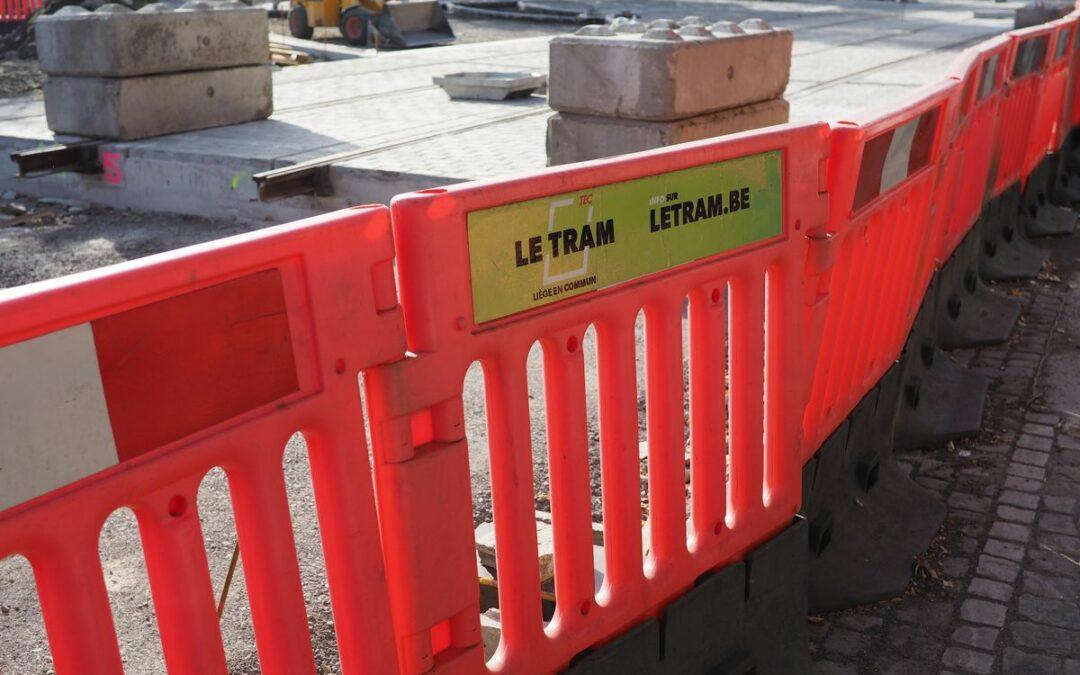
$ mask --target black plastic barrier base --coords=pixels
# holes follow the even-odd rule
[[[809,672],[811,667],[808,645],[806,592],[807,574],[807,524],[801,520],[746,556],[745,560],[699,578],[693,589],[667,606],[660,620],[647,620],[606,645],[586,652],[575,658],[568,672],[577,675],[619,673],[649,674],[704,673],[720,675],[765,675]]]
[[[945,516],[945,507],[933,493],[912,481],[897,464],[892,447],[892,426],[899,398],[901,366],[897,363],[861,402],[846,422],[832,434],[812,460],[804,468],[803,512],[808,521],[810,554],[807,603],[811,612],[829,612],[901,595],[912,578],[914,557],[927,549]]]
[[[905,347],[894,438],[896,449],[929,447],[953,439],[977,434],[980,428],[989,381],[984,377],[970,372],[958,364],[939,347],[935,340],[938,290],[939,281],[936,277],[928,290]]]
[[[943,349],[948,350],[1002,343],[1008,338],[1016,324],[1021,308],[1017,300],[999,294],[990,289],[982,280],[979,273],[979,233],[973,229],[960,244],[939,274],[937,309],[937,343]]]
[[[1027,279],[1036,277],[1049,256],[1048,252],[1032,244],[1017,228],[1018,215],[1020,204],[1020,187],[1016,185],[988,203],[976,226],[980,232],[981,241],[980,272],[983,278],[993,281]]]
[[[1076,213],[1070,209],[1052,203],[1051,192],[1055,184],[1059,161],[1059,155],[1047,155],[1029,176],[1025,184],[1020,210],[1020,222],[1026,237],[1060,236],[1073,233],[1076,229],[1078,217]]]

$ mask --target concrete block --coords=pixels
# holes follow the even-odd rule
[[[52,75],[120,77],[265,64],[269,63],[268,18],[264,9],[235,2],[189,2],[175,10],[162,3],[153,3],[135,12],[119,4],[107,4],[93,13],[76,6],[67,7],[55,14],[42,16],[35,23],[35,36],[40,66],[45,73]]]
[[[629,32],[628,26],[640,28],[641,24],[624,23],[612,28],[593,26],[576,34],[553,38],[550,47],[549,106],[561,112],[654,121],[667,121],[691,117],[780,97],[786,88],[790,71],[792,39],[791,31],[771,29],[762,20],[749,20],[740,27],[723,22],[708,27],[695,23],[685,25],[661,20],[652,22],[644,32]]]
[[[789,105],[785,99],[776,99],[736,108],[669,122],[636,121],[566,113],[557,113],[549,117],[547,139],[548,162],[551,166],[629,153],[714,137],[788,122]]]
[[[125,78],[49,77],[43,86],[47,125],[54,133],[122,140],[129,140],[264,119],[271,115],[273,104],[270,66],[265,65]]]
[[[550,523],[536,521],[538,548],[537,552],[540,571],[540,580],[542,584],[551,581],[554,576],[554,555],[553,530]],[[486,522],[480,524],[475,530],[475,534],[477,550],[481,564],[497,571],[496,541],[494,523]]]

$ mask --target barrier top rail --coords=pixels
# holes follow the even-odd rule
[[[0,557],[22,554],[32,565],[57,673],[121,673],[122,664],[98,552],[100,529],[113,510],[129,506],[137,517],[166,665],[174,673],[227,672],[196,502],[198,486],[210,468],[223,467],[229,482],[262,670],[271,674],[315,671],[282,468],[284,445],[295,432],[304,433],[308,446],[342,663],[346,670],[383,671],[395,662],[374,505],[359,407],[358,370],[401,356],[403,333],[392,279],[392,246],[385,207],[342,212],[0,293],[0,442],[6,462],[0,475]]]
[[[411,604],[393,607],[406,672],[455,667],[483,668],[483,654],[475,644],[478,616],[468,452],[462,421],[462,384],[467,367],[479,360],[485,374],[502,639],[489,668],[501,672],[549,672],[566,666],[575,654],[639,621],[687,588],[698,575],[731,561],[790,523],[800,499],[797,419],[789,414],[805,398],[808,332],[802,329],[807,232],[825,231],[825,204],[821,172],[828,129],[824,124],[790,125],[498,181],[472,183],[401,196],[392,205],[401,295],[410,348],[417,358],[375,370],[368,378],[379,501],[391,587]],[[543,349],[554,544],[556,609],[552,623],[543,626],[537,558],[526,356],[536,341]],[[596,329],[604,550],[603,584],[597,589],[592,544],[584,359],[581,346],[590,325]],[[649,466],[649,524],[643,553],[634,326],[639,312],[644,312]],[[687,521],[682,346],[684,304],[689,301],[691,512]],[[400,534],[436,528],[445,536],[428,547]],[[439,574],[420,574],[437,563]]]
[[[934,267],[935,234],[930,226],[930,213],[936,180],[942,133],[949,105],[959,90],[958,82],[950,80],[927,86],[888,111],[869,111],[833,125],[829,160],[830,228],[837,263],[829,273],[829,305],[810,399],[804,418],[805,451],[812,454],[897,358]]]

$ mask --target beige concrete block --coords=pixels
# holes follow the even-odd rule
[[[54,133],[122,140],[129,140],[263,119],[271,115],[273,104],[270,66],[266,65],[126,78],[50,77],[43,84],[47,125]]]
[[[41,69],[48,74],[108,77],[120,77],[265,64],[269,64],[268,21],[266,11],[236,2],[190,2],[175,10],[162,3],[153,3],[135,12],[119,4],[107,4],[93,13],[76,6],[67,7],[55,14],[40,17],[35,23],[35,38]]]
[[[777,99],[670,122],[637,121],[557,112],[549,118],[547,136],[548,165],[557,165],[630,153],[694,141],[788,122],[789,105],[785,99]]]
[[[740,29],[726,22],[707,27],[694,23],[674,28],[655,22],[644,32],[625,31],[629,23],[612,28],[593,26],[582,29],[581,34],[553,38],[550,48],[549,106],[558,111],[638,120],[671,121],[780,97],[786,89],[790,71],[792,35],[788,30],[775,30],[759,20],[745,21]]]

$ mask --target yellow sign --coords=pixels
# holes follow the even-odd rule
[[[475,322],[479,324],[594,291],[780,235],[782,231],[782,178],[780,150],[698,167],[469,213],[467,221]]]

